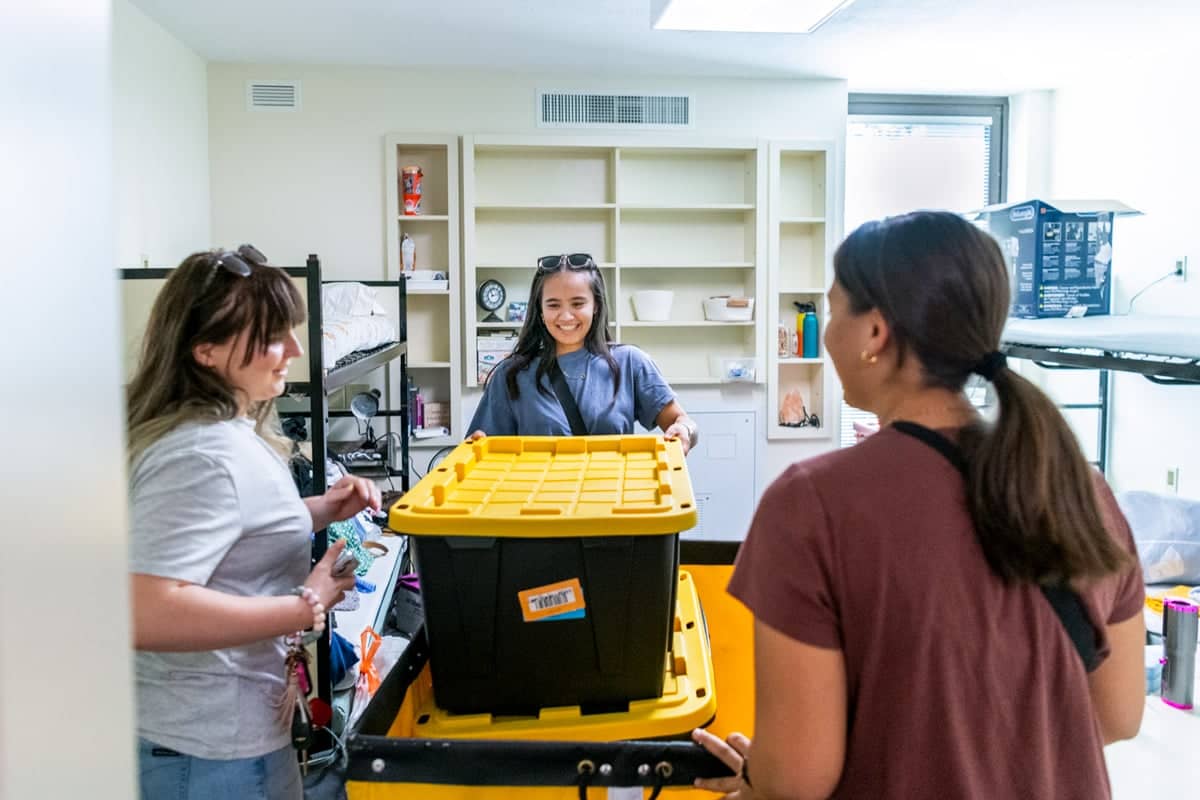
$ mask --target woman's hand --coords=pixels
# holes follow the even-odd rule
[[[677,438],[680,442],[684,456],[686,456],[691,448],[693,442],[692,438],[693,430],[685,421],[687,418],[681,416],[664,430],[664,438]]]
[[[693,740],[719,759],[734,772],[734,775],[718,778],[697,779],[694,783],[696,788],[723,793],[722,800],[750,800],[755,796],[752,788],[741,779],[743,764],[751,745],[751,739],[738,732],[731,733],[724,742],[716,736],[702,729],[696,728],[692,733]]]
[[[675,438],[680,441],[684,456],[694,447],[698,440],[698,430],[695,422],[689,418],[678,401],[673,400],[660,411],[655,420],[656,424],[663,432],[665,438]]]
[[[307,504],[312,515],[314,530],[322,530],[331,522],[348,519],[366,507],[378,512],[381,505],[381,493],[372,481],[356,476],[344,476],[319,498],[307,498]]]
[[[483,430],[476,430],[467,437],[467,441],[473,442],[483,438],[487,435]]]
[[[316,603],[307,598],[313,607],[314,621],[314,629],[319,629],[324,623],[326,610],[338,604],[343,599],[345,592],[354,587],[356,578],[354,572],[340,578],[333,576],[332,571],[337,558],[345,548],[346,540],[339,539],[328,547],[323,557],[314,567],[304,584],[303,588],[312,592],[315,597]]]

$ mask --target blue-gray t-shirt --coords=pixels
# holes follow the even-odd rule
[[[657,416],[676,396],[651,358],[633,345],[613,345],[610,351],[620,370],[620,386],[615,398],[613,394],[614,378],[608,362],[584,348],[559,357],[558,362],[589,434],[632,434],[635,419],[648,430],[655,429]],[[570,425],[547,375],[541,379],[547,393],[539,392],[534,382],[539,361],[535,359],[516,376],[521,395],[516,401],[509,397],[506,374],[512,365],[511,359],[505,359],[496,366],[487,384],[484,394],[467,431],[481,430],[490,435],[571,435]]]

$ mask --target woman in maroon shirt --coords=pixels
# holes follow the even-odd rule
[[[753,742],[738,733],[723,741],[701,730],[694,736],[740,776],[697,783],[736,798],[1102,798],[1110,795],[1102,746],[1137,733],[1143,707],[1143,585],[1130,532],[1103,479],[1089,467],[1061,414],[1041,391],[1008,367],[998,348],[1010,300],[1008,271],[993,238],[952,213],[918,212],[861,226],[837,249],[825,343],[850,404],[879,415],[882,431],[857,445],[793,465],[763,495],[728,589],[755,614],[756,734]],[[972,372],[992,382],[1000,406],[994,422],[984,422],[963,391]]]

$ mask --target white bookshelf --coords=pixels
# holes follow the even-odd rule
[[[835,371],[825,355],[823,337],[828,314],[827,291],[832,281],[832,253],[840,235],[834,166],[838,163],[833,142],[772,142],[769,147],[768,290],[764,310],[767,320],[767,435],[769,439],[828,439],[838,432],[839,399]],[[778,325],[794,330],[796,321],[794,302],[813,303],[817,309],[819,345],[816,359],[778,352]],[[798,389],[807,412],[820,417],[821,427],[790,427],[779,424],[779,411],[785,394]]]
[[[598,262],[608,287],[610,318],[616,341],[637,345],[651,355],[673,384],[714,384],[721,381],[709,358],[753,358],[761,368],[766,325],[761,303],[766,294],[766,147],[757,140],[628,139],[594,136],[467,136],[463,138],[463,256],[462,289],[466,386],[478,386],[476,337],[518,325],[511,323],[485,323],[475,300],[476,287],[486,279],[499,280],[506,288],[506,302],[526,301],[538,256],[587,251]],[[742,324],[704,320],[702,300],[715,295],[742,295],[756,298],[755,318]],[[631,302],[634,291],[668,288],[675,293],[670,318],[665,321],[637,320]]]
[[[408,371],[426,402],[445,402],[450,410],[450,435],[445,441],[460,441],[465,420],[459,419],[461,408],[461,333],[460,186],[458,137],[450,135],[390,134],[385,137],[386,239],[387,277],[398,276],[402,270],[400,243],[403,232],[413,238],[415,246],[415,268],[444,271],[449,279],[445,289],[416,288],[407,294]],[[401,206],[400,169],[413,164],[422,167],[422,214],[415,216],[403,215]],[[410,448],[443,447],[442,439],[410,439]],[[392,392],[406,391],[397,383]]]

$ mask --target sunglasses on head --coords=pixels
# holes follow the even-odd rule
[[[224,251],[217,255],[213,263],[214,270],[219,267],[232,274],[242,277],[247,277],[251,274],[252,266],[264,266],[268,263],[266,256],[253,245],[243,244],[234,251]]]
[[[542,272],[554,271],[565,265],[572,270],[597,269],[597,265],[590,254],[584,253],[575,253],[573,254],[549,255],[541,257],[537,261],[538,270]]]

